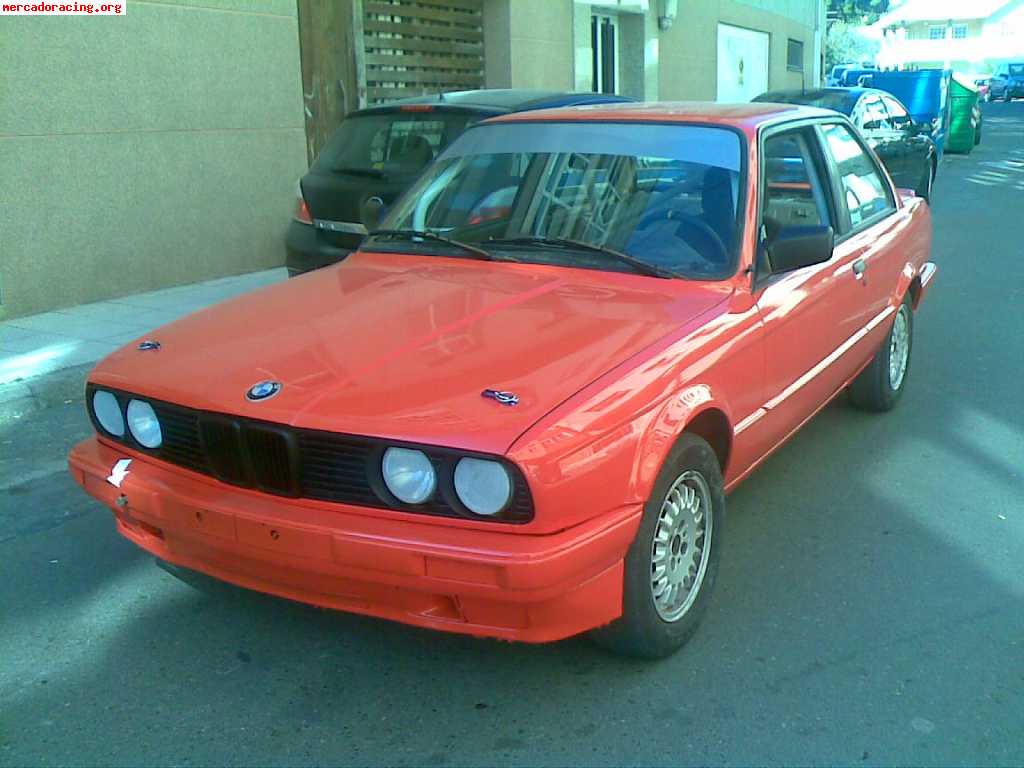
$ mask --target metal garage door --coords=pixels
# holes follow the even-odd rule
[[[717,100],[721,102],[746,102],[768,90],[769,33],[719,23],[717,45]]]

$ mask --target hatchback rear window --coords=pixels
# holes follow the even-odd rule
[[[424,167],[472,122],[480,118],[472,114],[430,111],[418,112],[398,111],[354,116],[343,121],[321,152],[312,168],[321,171],[383,176],[416,174]]]

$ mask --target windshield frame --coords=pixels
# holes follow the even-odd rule
[[[497,125],[546,125],[559,124],[567,126],[580,125],[615,125],[620,126],[653,125],[715,129],[731,132],[738,140],[738,163],[736,233],[735,243],[729,253],[730,259],[729,267],[718,275],[691,276],[681,273],[674,278],[691,282],[712,282],[719,283],[734,280],[740,268],[747,232],[747,214],[750,204],[748,191],[750,138],[742,128],[736,125],[705,120],[679,120],[662,118],[624,119],[598,119],[561,116],[557,118],[517,117],[508,120],[504,115],[474,123],[448,146],[453,146],[471,132]],[[634,274],[652,279],[660,279],[635,272],[624,272],[585,265],[551,264],[547,262],[532,262],[516,259],[517,263],[602,271],[612,271],[623,274]],[[401,252],[401,248],[389,247],[385,242],[370,244],[365,240],[359,250],[386,252]],[[412,193],[415,184],[402,193],[390,208],[397,211],[404,199]],[[443,253],[429,254],[446,257],[457,256],[451,248]],[[443,151],[425,171],[445,156]],[[415,253],[427,255],[427,250],[418,248]],[[475,245],[488,247],[486,241]],[[408,248],[411,243],[400,243]]]

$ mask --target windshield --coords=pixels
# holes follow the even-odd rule
[[[734,270],[742,197],[740,186],[741,138],[727,129],[678,125],[582,123],[503,123],[479,126],[465,133],[428,169],[390,211],[382,228],[428,232],[486,249],[496,258],[596,269],[668,274],[698,279],[728,277]],[[397,241],[373,238],[373,249],[440,251],[445,255],[466,255],[429,239]]]
[[[312,168],[321,172],[351,173],[356,175],[399,176],[418,173],[455,138],[464,130],[475,115],[438,111],[401,111],[356,115],[344,120],[324,147]]]
[[[1010,64],[1009,67],[1009,74],[1012,76],[1024,76],[1024,64]]]

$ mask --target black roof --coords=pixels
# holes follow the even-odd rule
[[[363,114],[393,111],[407,105],[433,105],[437,108],[450,108],[461,111],[475,111],[497,114],[555,107],[597,103],[609,103],[635,101],[631,98],[612,94],[525,89],[484,89],[441,93],[407,98],[365,108],[353,114]]]
[[[800,89],[772,91],[761,94],[752,100],[756,102],[764,102],[807,105],[836,111],[849,115],[860,98],[871,93],[884,94],[892,98],[892,94],[878,89],[862,87],[832,87],[826,88],[799,90]]]

